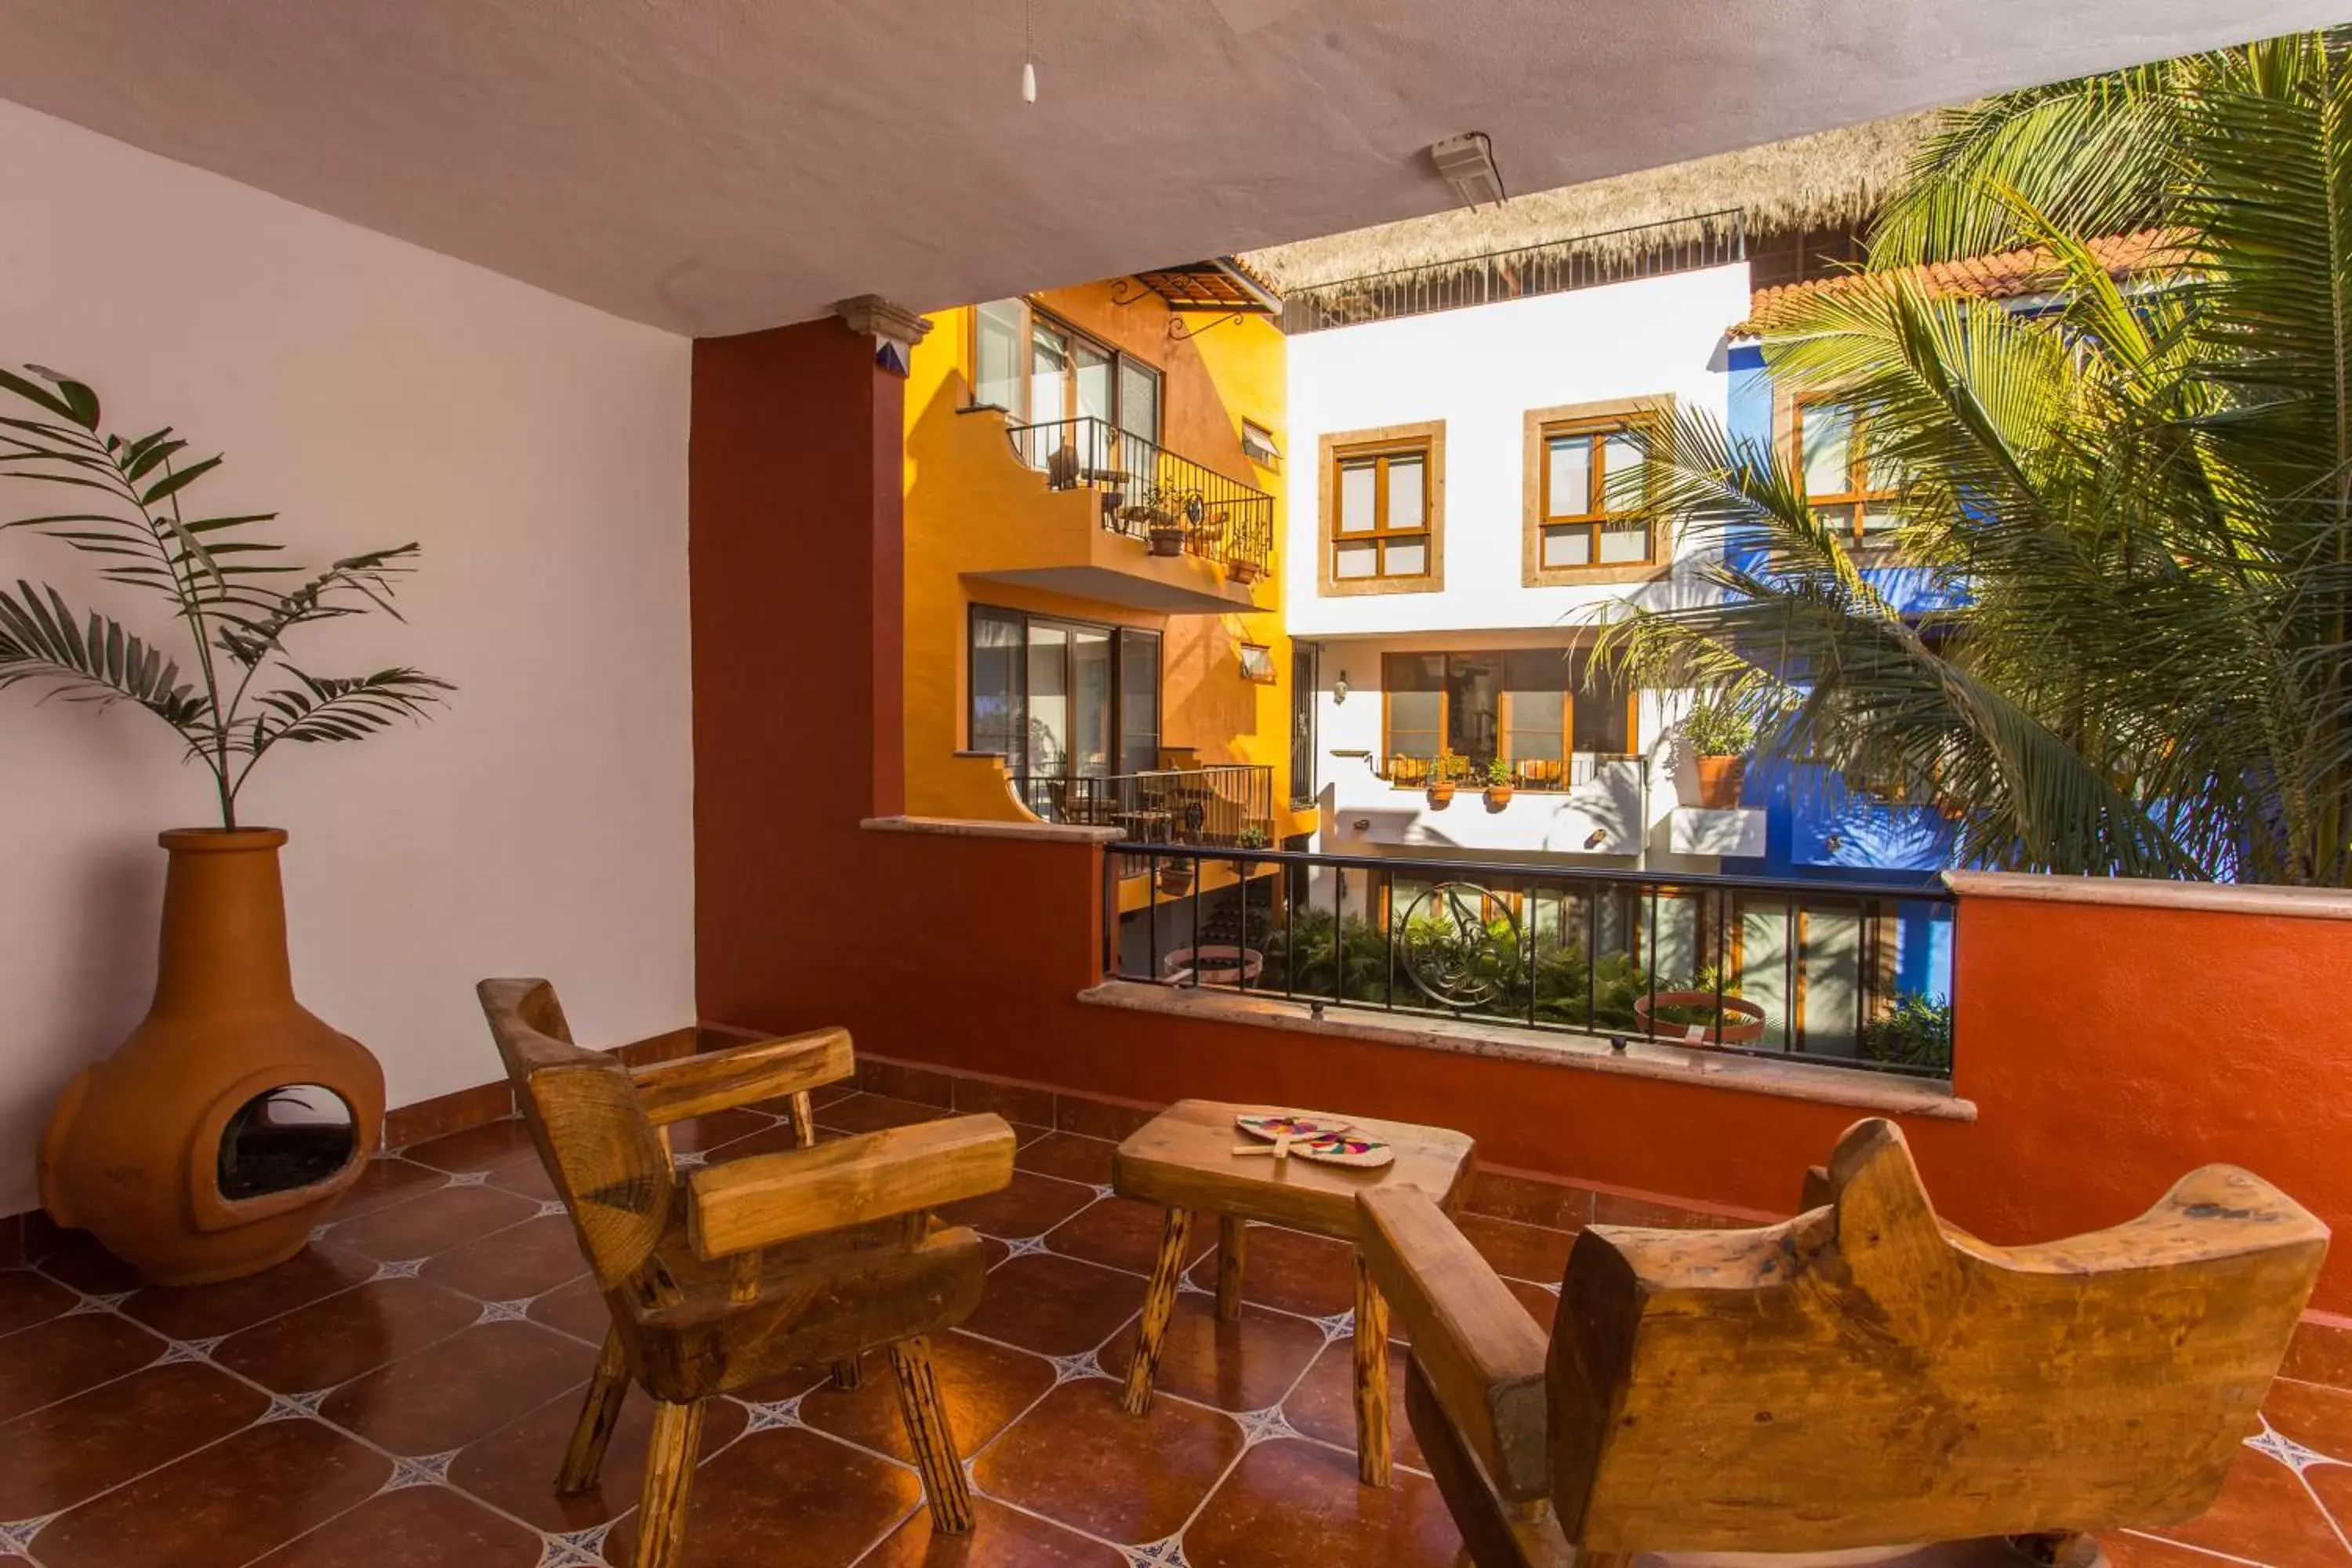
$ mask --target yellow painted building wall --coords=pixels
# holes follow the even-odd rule
[[[968,743],[969,608],[973,603],[1161,632],[1161,744],[1196,748],[1200,762],[1266,763],[1274,769],[1278,836],[1289,797],[1290,647],[1280,619],[1278,560],[1255,587],[1256,613],[1160,615],[994,581],[968,580],[966,574],[993,566],[999,541],[1048,521],[1064,528],[1092,518],[1097,497],[1086,490],[1050,492],[1044,476],[1020,462],[1005,436],[1005,417],[992,411],[963,412],[971,402],[971,310],[960,308],[931,312],[932,331],[912,354],[906,421],[905,589],[907,808],[910,815],[1025,820],[1009,794],[997,759],[957,755]],[[1161,446],[1276,497],[1276,548],[1284,538],[1282,474],[1249,461],[1239,441],[1244,418],[1270,431],[1286,453],[1284,339],[1269,320],[1173,313],[1154,295],[1118,305],[1109,283],[1033,294],[1034,306],[1162,371]],[[1270,647],[1277,678],[1270,686],[1243,677],[1238,648],[1244,641]],[[1194,339],[1169,336],[1171,318],[1194,330],[1221,321]]]

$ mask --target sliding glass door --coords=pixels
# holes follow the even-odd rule
[[[1083,624],[975,605],[971,613],[969,734],[971,748],[1005,755],[1009,772],[1031,779],[1099,778],[1156,767],[1160,747],[1160,637],[1153,631]]]

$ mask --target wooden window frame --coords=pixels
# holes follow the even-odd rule
[[[1381,748],[1378,758],[1392,788],[1419,789],[1426,786],[1426,771],[1399,770],[1394,764],[1406,755],[1392,749],[1391,699],[1396,689],[1390,675],[1391,660],[1425,658],[1507,660],[1508,653],[1528,651],[1523,648],[1388,650],[1381,654]],[[1529,793],[1565,794],[1572,790],[1572,766],[1575,754],[1575,687],[1571,684],[1562,689],[1559,720],[1562,776],[1556,785],[1517,784]],[[1507,683],[1496,691],[1496,727],[1503,760],[1511,762],[1512,693]],[[1639,689],[1629,688],[1624,696],[1628,752],[1595,755],[1640,756]],[[1440,681],[1436,731],[1442,751],[1448,745],[1452,727],[1450,682]],[[1469,780],[1472,788],[1482,784],[1483,779]],[[1417,763],[1435,760],[1415,757]]]
[[[1155,641],[1155,746],[1166,746],[1166,636],[1164,628],[1087,620],[974,601],[967,605],[964,652],[966,677],[963,738],[966,750],[974,750],[975,722],[980,694],[971,677],[977,623],[985,616],[1000,617],[1017,623],[1021,629],[1017,661],[1025,730],[1029,685],[1030,627],[1038,622],[1073,632],[1097,632],[1108,635],[1111,653],[1110,696],[1108,733],[1113,753],[1123,748],[1126,740],[1123,634],[1139,634]],[[1073,754],[1059,773],[1038,773],[1030,769],[1025,732],[1021,738],[1020,768],[1013,753],[989,752],[1004,761],[1008,776],[1080,778]]]
[[[1649,529],[1644,561],[1546,567],[1542,550],[1545,530],[1559,524],[1550,514],[1549,443],[1553,436],[1646,429],[1654,448],[1672,430],[1675,399],[1668,394],[1528,409],[1524,416],[1522,583],[1528,587],[1636,583],[1657,580],[1672,573],[1671,539],[1665,523],[1655,519]],[[1586,513],[1595,530],[1595,554],[1598,551],[1598,527],[1606,513]]]
[[[1324,435],[1318,442],[1318,594],[1324,597],[1444,591],[1444,422],[1441,420]],[[1336,574],[1340,463],[1370,456],[1383,458],[1410,452],[1423,457],[1424,479],[1424,528],[1392,532],[1376,525],[1374,532],[1346,535],[1349,542],[1426,536],[1427,569],[1420,574],[1340,579]],[[1377,517],[1384,519],[1387,501],[1385,483],[1375,483]]]
[[[1807,490],[1807,504],[1817,511],[1838,507],[1851,507],[1852,522],[1848,531],[1850,547],[1883,552],[1894,545],[1893,531],[1864,532],[1864,517],[1873,505],[1890,506],[1899,500],[1899,490],[1894,488],[1874,489],[1868,486],[1866,423],[1850,398],[1832,390],[1788,395],[1775,401],[1785,405],[1785,432],[1782,448],[1788,455],[1792,472],[1801,480],[1804,473],[1802,435],[1805,409],[1819,405],[1843,405],[1853,410],[1853,433],[1849,441],[1848,488],[1842,491],[1817,495]]]
[[[1160,388],[1152,432],[1140,437],[1159,447],[1165,429],[1168,380],[1165,366],[1110,343],[1024,295],[1014,301],[1021,308],[1020,365],[1015,380],[1019,406],[1003,410],[1009,424],[1020,426],[1076,418],[1075,363],[1066,384],[1065,409],[1051,418],[1040,420],[1029,405],[1034,377],[1034,349],[1035,330],[1041,321],[1070,341],[1073,353],[1081,342],[1107,355],[1109,361],[1109,425],[1127,435],[1122,421],[1121,363],[1129,363],[1150,372]],[[964,339],[968,411],[999,406],[978,402],[980,304],[970,308]]]

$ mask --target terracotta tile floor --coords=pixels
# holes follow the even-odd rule
[[[550,1481],[604,1326],[604,1312],[527,1140],[505,1124],[444,1138],[381,1161],[310,1251],[267,1276],[194,1291],[142,1290],[121,1264],[84,1243],[0,1276],[0,1568],[239,1568],[242,1564],[526,1568],[626,1562],[648,1421],[636,1395],[615,1435],[600,1495],[558,1500]],[[957,1216],[993,1238],[989,1294],[971,1321],[937,1344],[938,1371],[981,1498],[979,1531],[961,1544],[931,1538],[886,1376],[845,1394],[810,1375],[780,1379],[709,1409],[687,1555],[695,1568],[1054,1568],[1180,1563],[1201,1568],[1331,1563],[1450,1568],[1458,1540],[1397,1411],[1397,1485],[1372,1492],[1353,1479],[1348,1258],[1338,1244],[1283,1231],[1253,1231],[1244,1321],[1220,1326],[1209,1311],[1211,1227],[1181,1299],[1150,1416],[1122,1416],[1114,1399],[1158,1232],[1156,1213],[1108,1194],[1109,1143],[1024,1128],[1019,1176],[1005,1193],[963,1205]],[[2283,1381],[2215,1509],[2162,1539],[2122,1534],[2108,1542],[2116,1568],[2352,1564],[2352,1394]],[[1548,1314],[1570,1232],[1481,1214],[1464,1227],[1537,1316]],[[682,1131],[688,1160],[782,1145],[772,1115],[730,1111]],[[940,1113],[870,1093],[832,1100],[818,1120],[835,1132],[888,1126]],[[1570,1217],[1524,1202],[1498,1204],[1523,1217]]]

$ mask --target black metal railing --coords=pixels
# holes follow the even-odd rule
[[[1268,571],[1273,545],[1273,497],[1095,416],[1007,426],[1014,450],[1023,461],[1043,472],[1054,489],[1089,489],[1100,493],[1103,528],[1143,542],[1157,554],[1190,554],[1221,563],[1240,582],[1250,582]]]
[[[1738,262],[1747,258],[1744,213],[1722,209],[1675,219],[1570,237],[1471,258],[1426,264],[1286,290],[1282,327],[1288,335],[1543,295]]]
[[[1272,843],[1274,788],[1272,766],[1260,764],[1208,764],[1194,768],[1171,769],[1102,777],[1015,775],[1012,784],[1016,798],[1039,816],[1050,822],[1119,828],[1129,841],[1207,847],[1266,847]],[[1148,858],[1131,853],[1112,856],[1123,878],[1148,874]]]
[[[1605,1038],[1618,1050],[1639,1039],[1938,1079],[1951,1076],[1951,924],[1956,900],[1941,887],[1674,875],[1373,856],[1357,857],[1134,841],[1114,845],[1111,859],[1144,862],[1154,873],[1149,902],[1121,916],[1114,889],[1104,969],[1116,979],[1235,991],[1307,1005],[1366,1009]],[[1236,875],[1211,889],[1203,868],[1222,862]]]
[[[1576,752],[1565,759],[1506,759],[1504,783],[1516,789],[1535,793],[1558,793],[1591,784],[1605,765],[1622,763],[1646,764],[1646,759],[1637,754]],[[1395,753],[1388,758],[1381,776],[1397,788],[1424,788],[1444,776],[1465,790],[1480,790],[1494,783],[1491,758],[1456,755],[1450,769],[1441,769],[1441,758]]]

